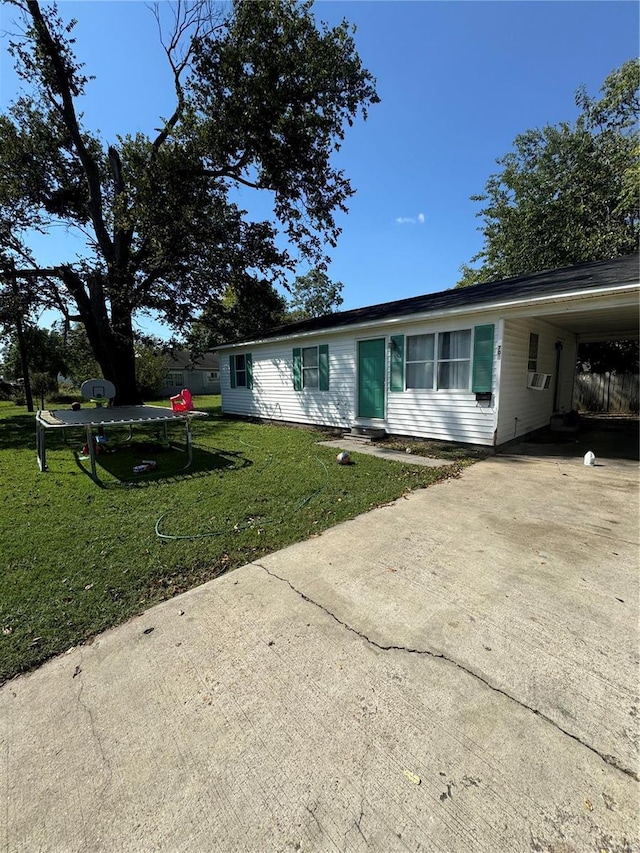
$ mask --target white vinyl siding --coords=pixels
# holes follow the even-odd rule
[[[303,333],[275,341],[223,348],[221,352],[221,392],[224,413],[335,427],[368,426],[383,427],[388,433],[496,446],[549,424],[557,382],[557,411],[571,410],[578,328],[585,335],[599,332],[596,323],[602,324],[601,335],[605,335],[609,315],[615,325],[622,309],[628,308],[631,328],[637,321],[637,288],[630,285],[618,293],[549,297],[475,310],[445,311],[424,317],[396,317],[320,332]],[[372,423],[356,416],[358,377],[358,340],[385,338],[388,363],[384,381],[384,416]],[[469,379],[466,389],[437,389],[438,359],[464,362],[467,356],[438,353],[438,335],[471,329]],[[293,353],[318,346],[322,386],[323,352],[327,354],[329,380],[326,390],[310,388],[294,390]],[[230,388],[230,355],[244,351],[245,346],[253,353],[255,393]],[[552,376],[547,391],[527,388],[531,333],[538,335],[535,357],[537,371]],[[407,359],[407,337],[434,336],[433,383],[432,387],[408,387],[412,385],[428,385],[429,359],[417,344],[410,347],[411,357]],[[559,377],[556,365],[556,341],[562,343]]]
[[[500,383],[500,409],[498,421],[497,444],[501,444],[549,424],[553,409],[553,401],[556,378],[556,341],[561,341],[563,345],[558,393],[558,410],[570,411],[575,361],[575,336],[540,319],[522,319],[518,320],[505,320],[502,345],[502,365]],[[530,359],[530,342],[532,333],[538,335],[536,358],[538,372],[552,375],[548,390],[540,391],[527,387]]]
[[[221,353],[221,385],[224,413],[283,421],[349,428],[356,423],[367,427],[367,420],[356,418],[357,360],[357,336],[352,332],[346,331],[335,335],[260,344],[252,344],[254,394],[248,395],[230,387],[227,354]],[[470,390],[443,390],[418,388],[389,393],[387,368],[386,379],[386,411],[382,425],[388,433],[488,445],[493,443],[496,416],[494,401],[479,402]],[[310,348],[322,343],[328,344],[331,382],[328,392],[306,387],[303,394],[294,390],[292,381],[293,347]],[[438,332],[459,332],[460,322],[454,324],[417,324],[394,327],[393,333],[407,336],[434,335]],[[498,323],[498,317],[483,315],[477,323]],[[377,334],[389,340],[389,330],[381,329]],[[495,388],[495,360],[494,356],[494,384]],[[375,330],[366,336],[375,336]]]
[[[225,413],[298,423],[305,423],[338,427],[350,427],[354,418],[355,378],[354,343],[352,336],[345,334],[339,337],[327,336],[320,339],[307,339],[294,345],[306,349],[317,348],[322,344],[328,344],[330,384],[328,390],[306,386],[303,393],[294,389],[293,376],[293,344],[292,340],[252,345],[253,393],[247,396],[245,389],[231,388],[228,364],[229,358],[223,351],[221,355],[221,385],[223,409]]]
[[[470,389],[471,355],[473,351],[473,325],[499,323],[499,316],[482,314],[466,327],[458,320],[401,327],[394,327],[393,335],[405,334],[405,391],[389,392],[387,401],[386,430],[391,433],[492,446],[496,422],[496,397],[489,401],[478,401]],[[406,342],[416,335],[434,335],[434,380],[432,386],[426,388],[410,387],[409,372],[411,354],[418,363],[417,355],[428,356],[430,351],[426,344],[409,346]],[[439,371],[442,379],[450,384],[464,382],[464,389],[436,388],[436,375]],[[492,372],[493,388],[497,388],[496,371],[496,349],[499,342],[497,331],[494,337],[494,352]],[[449,367],[466,362],[466,367]]]

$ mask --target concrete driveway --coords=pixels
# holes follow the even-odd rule
[[[0,692],[1,795],[0,846],[3,851],[383,851],[578,853],[639,851],[638,464],[620,460],[601,460],[597,468],[585,468],[580,458],[492,457],[449,481],[372,512],[165,603],[7,685]]]

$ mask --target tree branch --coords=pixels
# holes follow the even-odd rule
[[[74,106],[69,70],[43,16],[37,0],[27,0],[27,6],[36,30],[39,45],[50,60],[62,101],[61,114],[66,127],[69,132],[81,163],[88,183],[90,201],[89,205],[94,229],[99,246],[107,262],[112,262],[114,258],[113,245],[109,237],[104,219],[100,177],[98,165],[88,150],[83,140]]]
[[[212,23],[213,14],[211,3],[207,0],[200,0],[191,6],[178,0],[175,5],[173,26],[168,44],[164,38],[158,2],[149,7],[156,21],[160,40],[172,71],[177,101],[173,114],[165,123],[152,144],[152,157],[155,158],[159,149],[170,135],[183,114],[185,105],[184,91],[181,77],[190,64],[196,40],[209,37],[224,25]],[[188,44],[180,56],[180,48],[187,38]]]
[[[114,218],[114,231],[113,240],[115,265],[118,270],[122,270],[128,262],[131,243],[133,236],[133,229],[130,227],[126,229],[118,227],[116,214]],[[122,165],[119,153],[115,147],[110,146],[108,150],[108,157],[111,169],[114,185],[116,205],[114,206],[118,212],[118,201],[125,196],[125,187],[122,175]]]
[[[250,181],[248,179],[241,177],[240,173],[247,164],[250,158],[249,154],[245,153],[237,163],[221,169],[209,169],[202,167],[197,170],[198,175],[215,179],[228,178],[250,188],[257,189],[267,189],[274,190],[275,188],[264,184]]]

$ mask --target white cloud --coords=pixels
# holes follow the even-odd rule
[[[425,220],[425,216],[424,213],[420,213],[415,217],[398,217],[395,219],[396,223],[401,225],[406,224],[424,224]]]

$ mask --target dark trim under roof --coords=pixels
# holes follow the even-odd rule
[[[638,283],[640,277],[639,256],[633,255],[597,262],[589,263],[488,283],[434,293],[331,314],[303,321],[278,326],[256,335],[256,340],[265,340],[315,331],[332,330],[383,319],[457,308],[472,307],[519,298],[551,296],[572,291],[581,291],[634,283]],[[243,341],[234,341],[222,346],[237,345]]]

